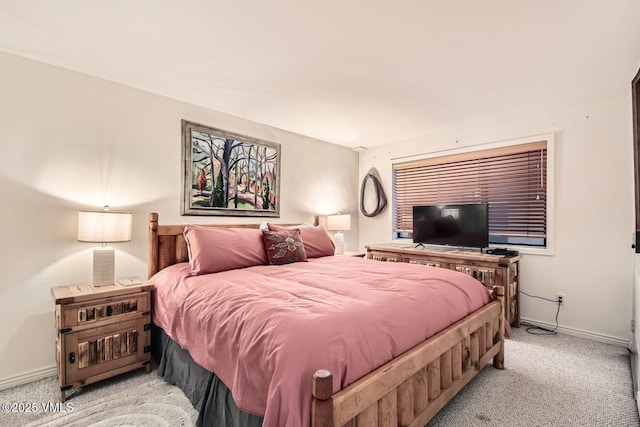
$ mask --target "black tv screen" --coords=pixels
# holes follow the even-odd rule
[[[413,206],[413,242],[421,244],[446,245],[463,247],[484,248],[488,246],[488,203],[480,204],[460,204]]]

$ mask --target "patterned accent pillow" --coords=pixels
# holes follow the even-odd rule
[[[275,231],[263,230],[263,239],[269,264],[274,265],[279,265],[297,262],[306,262],[307,259],[303,243],[300,237],[300,233],[299,229]]]
[[[334,242],[322,226],[301,227],[299,227],[301,238],[303,242],[305,251],[307,258],[314,258],[334,255],[335,247]],[[278,231],[298,228],[296,227],[286,227],[269,223],[267,225],[270,231]]]

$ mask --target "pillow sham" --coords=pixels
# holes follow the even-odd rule
[[[297,229],[292,229],[288,230],[276,231],[263,230],[263,238],[269,264],[274,265],[281,265],[296,262],[306,262],[307,259],[303,243],[300,237],[300,231]]]
[[[333,256],[335,251],[335,247],[334,243],[325,229],[321,226],[300,228],[300,236],[303,243],[307,259],[308,258],[316,258],[326,256]],[[278,231],[290,229],[290,228],[274,224],[268,223],[269,230],[274,231]]]
[[[259,229],[243,228],[208,227],[190,224],[181,226],[186,241],[189,254],[190,274],[192,276],[229,270],[259,265],[265,265],[268,261],[262,237],[262,233]]]

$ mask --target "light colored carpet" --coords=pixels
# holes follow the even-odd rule
[[[87,426],[104,427],[127,426],[152,427],[195,426],[197,413],[181,390],[164,382],[155,371],[148,375],[141,370],[87,386],[73,392],[62,406],[71,405],[68,411],[45,412],[42,405],[50,402],[55,404],[59,402],[59,386],[56,378],[49,378],[0,392],[0,402],[33,402],[40,408],[36,413],[0,413],[0,426],[16,426],[33,427],[37,426],[58,427],[78,427]]]
[[[445,426],[468,427],[487,426],[640,426],[636,404],[633,398],[629,356],[626,349],[564,335],[541,337],[528,334],[522,328],[514,330],[514,337],[506,342],[505,370],[500,372],[489,365],[468,385],[429,423],[428,427]],[[154,373],[147,375],[142,371],[138,371],[86,387],[66,401],[73,405],[73,410],[65,413],[45,413],[42,409],[36,414],[0,413],[0,426],[7,426],[194,426],[197,415],[188,400],[177,388],[166,384]],[[50,378],[0,392],[0,402],[34,402],[38,404],[58,401],[59,392],[56,379]]]
[[[489,366],[484,369],[444,408],[429,422],[428,427],[443,426],[472,427],[483,426],[581,426],[640,426],[636,402],[633,397],[630,357],[627,349],[562,334],[551,336],[537,336],[529,334],[522,328],[513,328],[513,338],[505,341],[505,371],[499,371]]]

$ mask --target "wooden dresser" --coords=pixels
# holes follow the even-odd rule
[[[141,280],[141,283],[133,286],[122,286],[118,284],[96,287],[88,284],[78,285],[59,286],[52,288],[51,292],[56,304],[55,312],[56,332],[56,356],[62,403],[66,398],[65,391],[144,367],[146,372],[150,373],[150,323],[151,285]]]
[[[420,247],[416,248],[410,243],[393,243],[391,244],[376,244],[366,246],[368,259],[391,262],[404,262],[454,270],[473,276],[489,288],[497,285],[505,287],[505,299],[507,303],[505,308],[507,321],[518,328],[520,322],[519,303],[519,263],[521,256],[508,256],[484,254],[476,251],[445,248],[441,249]]]

